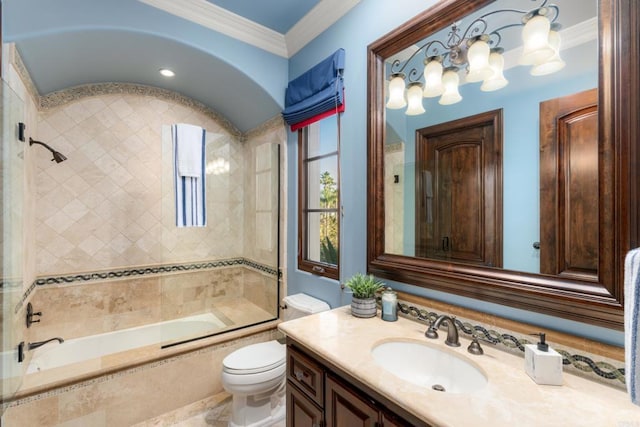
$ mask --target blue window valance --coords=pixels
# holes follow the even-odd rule
[[[282,114],[285,120],[290,126],[293,131],[330,115],[344,111],[344,101],[343,74],[345,59],[345,50],[339,48],[336,52],[289,83],[285,95],[285,108]]]

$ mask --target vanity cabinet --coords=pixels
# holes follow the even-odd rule
[[[287,427],[374,427],[427,426],[427,424],[406,413],[399,407],[349,376],[349,375],[306,349],[295,341],[287,339]]]

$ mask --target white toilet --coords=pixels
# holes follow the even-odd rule
[[[275,340],[256,344],[249,345],[235,351],[223,359],[222,381],[224,389],[233,395],[232,410],[232,416],[229,423],[229,427],[266,427],[283,420],[286,414],[285,405],[286,365],[286,346]],[[325,302],[305,294],[301,293],[283,297],[284,308],[283,313],[283,320],[290,320],[311,314],[329,310],[330,306]]]

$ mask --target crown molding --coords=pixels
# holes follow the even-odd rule
[[[143,3],[200,25],[282,57],[289,58],[296,53],[312,40],[328,28],[362,0],[322,0],[284,35],[209,2],[205,0],[137,0]]]
[[[287,48],[284,35],[231,12],[225,9],[204,0],[137,0],[143,3],[226,35],[282,57],[288,58]]]
[[[286,33],[285,38],[288,51],[290,58],[312,40],[323,32],[337,21],[359,3],[362,0],[321,0],[316,6],[299,21]]]

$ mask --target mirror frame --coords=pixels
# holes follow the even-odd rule
[[[620,330],[624,329],[624,258],[627,251],[640,244],[640,170],[640,151],[638,147],[640,134],[640,65],[638,60],[640,45],[640,7],[636,0],[598,0],[599,34],[599,142],[605,179],[600,182],[600,232],[599,281],[595,283],[551,276],[496,269],[385,253],[384,153],[385,119],[385,59],[412,44],[416,43],[442,28],[443,23],[455,22],[471,12],[493,2],[493,0],[466,1],[462,0],[443,0],[368,46],[368,134],[367,262],[368,272],[382,278],[493,303]]]

